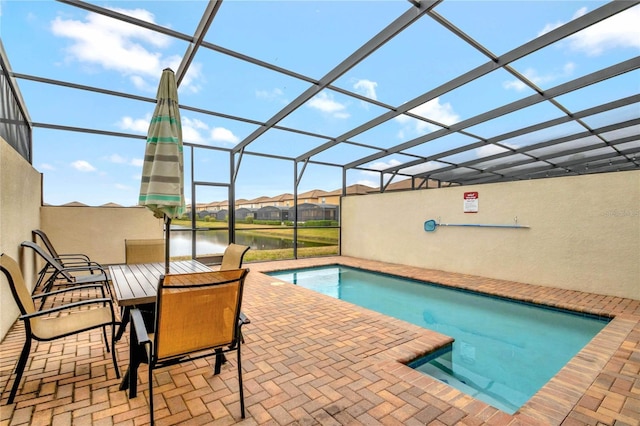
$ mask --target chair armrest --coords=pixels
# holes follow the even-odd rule
[[[83,262],[91,262],[90,258],[86,255],[81,253],[66,253],[62,254],[58,254],[58,257],[55,259],[73,259],[71,258],[79,259]]]
[[[60,257],[55,259],[65,268],[75,267],[78,266],[91,267],[91,261],[86,260],[82,258],[72,257]]]
[[[32,299],[36,299],[40,298],[49,297],[58,294],[85,289],[94,288],[99,288],[104,296],[104,284],[86,284],[84,285],[79,285],[71,287],[39,294],[35,295],[32,295]]]
[[[23,320],[40,316],[47,315],[51,313],[57,312],[81,306],[90,304],[99,303],[103,304],[108,303],[113,311],[111,298],[97,298],[95,299],[90,299],[69,303],[70,304],[61,305],[27,314],[21,315],[19,319]]]
[[[86,263],[82,265],[74,266],[74,264],[71,266],[63,266],[63,270],[69,272],[88,271],[92,271],[99,270],[106,275],[105,269],[99,264],[95,262],[91,261]]]
[[[85,289],[94,288],[98,288],[103,289],[105,285],[96,283],[97,284],[85,284],[57,290],[39,294],[32,295],[32,299],[47,297],[58,294]]]
[[[142,314],[140,310],[136,308],[130,310],[131,325],[135,328],[135,334],[137,337],[137,343],[140,344],[152,343],[148,335]]]

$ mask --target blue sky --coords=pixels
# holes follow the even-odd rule
[[[0,0],[0,34],[13,71],[153,98],[163,67],[177,69],[187,43],[56,2]],[[225,0],[204,40],[315,79],[319,79],[411,6],[408,1],[247,1]],[[59,204],[75,201],[96,205],[112,202],[127,206],[137,203],[145,140],[34,128],[34,167],[44,174],[44,203]],[[396,107],[482,64],[488,59],[426,16],[335,81],[336,86]],[[180,103],[262,122],[267,120],[309,87],[308,83],[201,47],[179,89]],[[596,1],[444,1],[434,10],[498,56],[605,3]],[[640,7],[636,7],[513,63],[515,69],[546,89],[638,55],[640,51]],[[47,85],[19,79],[18,83],[33,121],[145,135],[154,104]],[[450,125],[533,94],[509,73],[500,69],[416,108],[413,113]],[[334,138],[386,112],[384,108],[326,89],[278,124]],[[207,4],[203,1],[95,1],[99,5],[192,35]],[[294,192],[292,163],[244,156],[238,176],[236,198],[252,198]],[[254,131],[257,125],[192,112],[182,111],[184,142],[231,148]],[[357,142],[386,149],[433,131],[439,127],[402,115],[353,138]],[[639,92],[640,73],[635,71],[589,88],[582,95],[568,94],[557,99],[573,111]],[[272,129],[246,149],[296,157],[327,140]],[[545,103],[474,127],[469,130],[486,138],[536,122],[558,117],[563,113]],[[197,149],[194,179],[215,182],[229,181],[228,155]],[[309,165],[300,184],[299,192],[315,189],[333,190],[342,187],[342,169]],[[369,148],[338,145],[313,159],[344,164],[377,151]],[[410,150],[411,154],[429,155],[474,141],[463,135],[455,135]],[[349,171],[346,182],[379,186],[378,174],[364,171]],[[228,198],[222,189],[200,189],[196,197],[198,203]],[[368,165],[376,170],[412,160],[409,156],[392,155]],[[460,154],[451,160],[460,161],[497,152],[502,148],[490,146]],[[575,130],[567,127],[547,131],[561,134]],[[515,147],[528,141],[512,141]],[[426,163],[421,170],[436,166]]]

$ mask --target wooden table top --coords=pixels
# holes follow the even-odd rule
[[[165,274],[165,262],[157,262],[155,263],[133,264],[121,264],[108,266],[115,293],[116,300],[120,306],[130,306],[149,303],[154,303],[156,299],[158,285],[160,276]],[[178,274],[198,272],[208,272],[213,271],[209,267],[193,259],[189,260],[170,262],[170,274]]]

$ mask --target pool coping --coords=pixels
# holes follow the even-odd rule
[[[304,267],[305,259],[295,261],[300,268],[333,265],[343,265],[420,281],[432,282],[441,286],[461,289],[520,302],[576,312],[611,319],[607,325],[551,379],[515,413],[511,415],[472,397],[434,378],[419,372],[408,366],[409,362],[450,344],[453,338],[426,329],[423,335],[397,346],[390,347],[374,356],[377,361],[374,367],[397,377],[431,395],[441,402],[461,409],[468,414],[481,418],[496,420],[495,416],[518,421],[524,424],[561,424],[580,401],[639,321],[637,316],[623,313],[627,307],[638,309],[639,301],[571,290],[557,289],[535,285],[439,271],[349,257],[314,258],[310,265]],[[268,268],[260,271],[265,273],[291,269],[291,265],[271,262]],[[580,295],[580,303],[566,301],[576,294]],[[593,304],[592,301],[599,299],[607,304]],[[508,294],[503,288],[511,289]],[[514,286],[520,290],[513,292]],[[425,275],[434,277],[425,279]]]

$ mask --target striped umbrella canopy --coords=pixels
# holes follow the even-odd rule
[[[157,93],[157,104],[148,131],[144,160],[139,200],[138,204],[145,206],[154,212],[156,217],[175,218],[180,217],[185,210],[183,162],[183,142],[176,81],[174,71],[168,68],[163,70]]]

